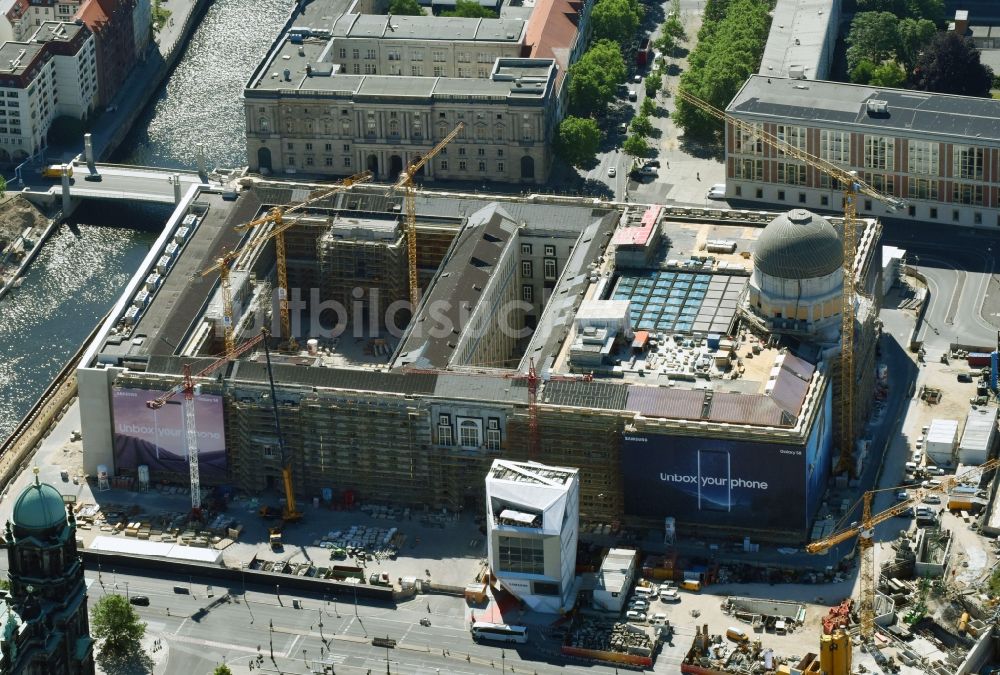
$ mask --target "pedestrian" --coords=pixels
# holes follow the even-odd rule
[[[697,172],[696,174],[696,178],[699,182],[700,180],[700,172]]]

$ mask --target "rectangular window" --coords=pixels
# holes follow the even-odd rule
[[[343,162],[344,167],[350,167],[351,165],[351,158],[349,157],[344,157]]]
[[[414,49],[411,54],[411,59],[414,61],[423,61],[423,49]]]
[[[497,165],[497,171],[501,174],[505,172],[505,166],[504,162],[498,162]]]
[[[374,49],[368,49],[366,54],[366,58],[370,60],[372,60],[376,59],[376,50]]]
[[[332,144],[330,143],[326,143],[324,147],[324,150],[327,152],[331,152],[332,150]]]
[[[356,60],[360,58],[360,50],[356,48],[352,50],[352,58]]]
[[[556,254],[556,250],[554,245],[544,245],[544,255],[548,257],[554,257]]]
[[[464,160],[460,160],[459,163],[459,170],[462,171],[466,171],[467,169],[467,162]]]
[[[376,74],[376,64],[365,63],[365,74],[373,75]]]
[[[763,181],[763,160],[743,159],[737,159],[735,166],[735,178],[748,180]]]
[[[820,198],[820,202],[821,206],[828,206],[829,204],[829,197],[826,195],[822,195]]]
[[[343,144],[342,148],[343,150],[343,152],[349,152],[350,150],[350,144]]]
[[[984,149],[968,146],[956,146],[953,147],[953,175],[957,178],[971,180],[983,180]]]
[[[440,160],[439,163],[439,168],[446,171],[448,168],[448,161],[446,160]]]
[[[340,48],[339,51],[339,57],[342,58],[346,58],[347,56],[347,52],[346,48]]]
[[[933,179],[911,178],[908,182],[908,198],[921,199],[936,201],[938,200],[938,181]]]
[[[878,191],[890,195],[894,195],[894,179],[893,175],[876,174],[865,172],[862,175],[862,179]]]
[[[434,50],[432,53],[432,57],[433,61],[438,62],[445,62],[446,58],[445,51],[441,50]]]
[[[411,65],[411,75],[414,76],[422,76],[422,67],[419,65]]]
[[[521,270],[523,278],[532,278],[532,261],[521,261],[522,268]]]
[[[777,136],[780,141],[783,141],[795,149],[802,150],[806,150],[806,128],[795,126],[777,125]],[[778,156],[784,156],[784,150],[778,149]]]
[[[532,255],[532,245],[529,243],[521,243],[520,247],[522,255]]]
[[[546,258],[543,262],[543,271],[544,279],[549,280],[554,280],[557,275],[557,267],[556,260],[551,258]]]
[[[929,214],[930,218],[935,219],[939,218],[938,217],[938,209],[933,207],[929,209]]]
[[[501,572],[531,574],[541,575],[545,573],[543,540],[539,538],[513,537],[501,535],[498,538],[498,566]]]
[[[736,153],[755,155],[759,156],[763,154],[763,142],[760,135],[764,129],[762,123],[754,123],[752,126],[753,131],[747,130],[741,128],[736,131],[735,146]]]
[[[274,458],[275,454],[273,446],[263,446],[263,456],[266,458]]]
[[[444,77],[444,69],[442,66],[438,66],[436,65],[433,70],[435,78],[436,77]]]
[[[499,429],[487,429],[486,446],[487,450],[497,451],[500,450],[500,444],[501,434]]]
[[[353,74],[360,74],[360,64],[356,63],[355,62],[352,66],[352,70]]]
[[[939,144],[935,142],[915,141],[911,139],[908,143],[908,172],[912,174],[925,175],[938,175],[939,167]]]
[[[522,299],[526,302],[533,302],[533,286],[529,284],[523,284],[522,287]]]
[[[839,164],[850,164],[850,134],[846,132],[827,130],[821,130],[820,135],[820,157],[828,162]]]
[[[453,446],[452,430],[451,425],[438,425],[438,444],[444,446]]]
[[[806,166],[782,162],[777,163],[777,182],[792,185],[805,185],[806,181]]]
[[[307,151],[311,151],[313,148],[313,144],[308,142],[305,145],[305,147]]]
[[[953,188],[952,202],[979,206],[983,206],[983,185],[972,184],[954,183]]]
[[[484,161],[479,161],[478,164],[478,169],[481,173],[486,171],[486,162]]]
[[[333,158],[331,157],[326,157],[325,160],[325,166],[330,167],[334,166],[333,165]]]
[[[865,135],[865,146],[864,167],[891,172],[894,171],[894,138],[882,136],[873,136]]]

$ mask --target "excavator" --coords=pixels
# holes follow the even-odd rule
[[[302,519],[302,513],[298,510],[294,494],[291,460],[291,454],[286,447],[281,427],[269,347],[266,337],[263,341],[274,422],[274,426],[279,446],[279,454],[282,464],[282,475],[285,498],[285,507],[281,509],[267,505],[262,506],[259,511],[259,515],[264,518],[273,519],[281,518],[282,523],[269,529],[269,542],[272,549],[279,552],[282,548],[282,532],[285,524],[297,522]],[[261,331],[266,333],[266,328]]]

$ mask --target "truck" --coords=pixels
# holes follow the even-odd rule
[[[60,179],[62,175],[62,169],[63,165],[57,164],[53,164],[42,169],[41,173],[44,178]],[[71,164],[66,165],[67,175],[72,178],[73,172],[73,166]]]
[[[635,59],[636,65],[640,68],[645,67],[650,62],[652,54],[652,41],[647,37],[642,39],[637,50]]]
[[[279,528],[273,528],[269,530],[269,541],[272,551],[279,552],[283,550],[282,533]]]

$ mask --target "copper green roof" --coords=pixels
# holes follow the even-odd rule
[[[35,482],[23,491],[14,505],[12,519],[14,526],[30,530],[43,530],[59,526],[66,522],[66,511],[61,493],[52,486],[39,482],[36,474]]]

